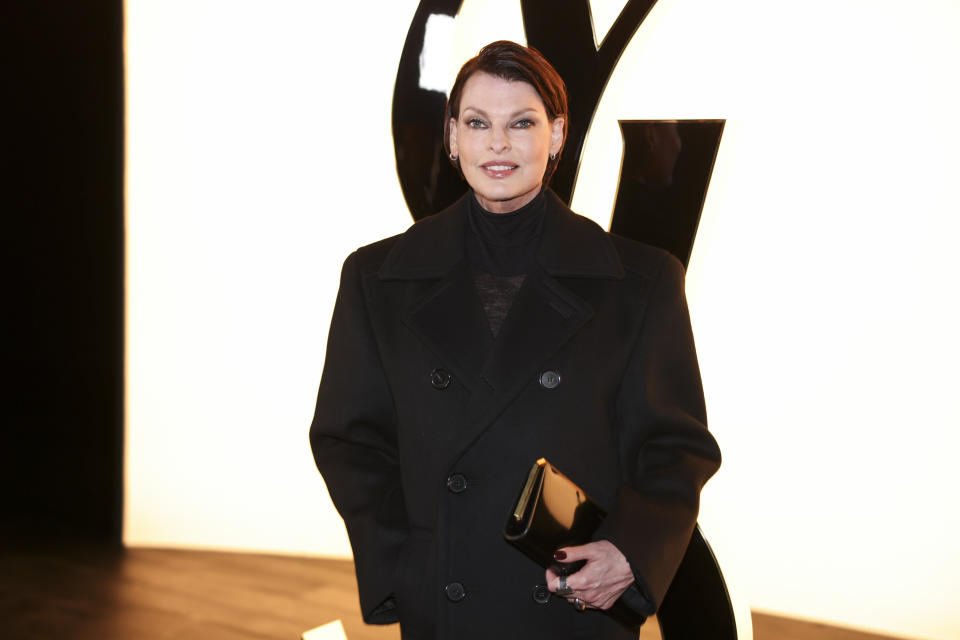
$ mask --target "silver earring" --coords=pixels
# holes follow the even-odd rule
[[[452,162],[456,162],[458,158],[457,157],[453,152],[450,152],[449,157]]]
[[[549,156],[551,161],[556,161],[558,156],[556,155],[558,154],[554,153]]]

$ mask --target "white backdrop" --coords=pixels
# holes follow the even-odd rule
[[[629,46],[607,89],[588,139],[573,207],[608,226],[621,150],[617,118],[725,118],[727,122],[688,275],[688,291],[713,430],[724,450],[724,466],[704,492],[701,522],[739,599],[751,607],[934,640],[960,637],[957,452],[960,447],[958,261],[953,249],[960,231],[958,89],[960,1],[814,0],[798,5],[767,0],[660,0]],[[400,50],[418,2],[336,3],[299,0],[127,0],[128,165],[127,180],[127,423],[125,541],[130,544],[349,555],[345,533],[311,460],[307,438],[341,261],[356,247],[403,230],[410,223],[395,174],[390,123],[392,91]],[[468,0],[445,46],[454,52],[447,75],[487,40],[523,37],[517,1]],[[594,1],[596,30],[603,32],[623,3]]]

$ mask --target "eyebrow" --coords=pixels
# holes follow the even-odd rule
[[[515,118],[521,115],[532,112],[538,115],[538,109],[534,107],[526,107],[515,112],[509,115],[509,118]],[[479,108],[470,106],[464,106],[461,111],[464,112],[470,110],[484,117],[489,118],[488,114],[483,110]]]

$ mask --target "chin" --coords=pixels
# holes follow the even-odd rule
[[[480,188],[473,188],[478,197],[493,202],[505,202],[521,198],[529,194],[535,195],[538,190],[538,187],[528,188],[511,188],[504,185],[497,185],[493,188],[484,188],[488,185],[481,185]]]

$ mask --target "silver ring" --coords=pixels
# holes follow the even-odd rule
[[[587,607],[586,603],[585,603],[578,598],[574,598],[572,603],[574,607],[577,611],[585,611]]]
[[[572,593],[573,589],[567,584],[566,577],[565,575],[561,575],[559,578],[558,590],[557,588],[556,594],[562,596],[566,596]]]

